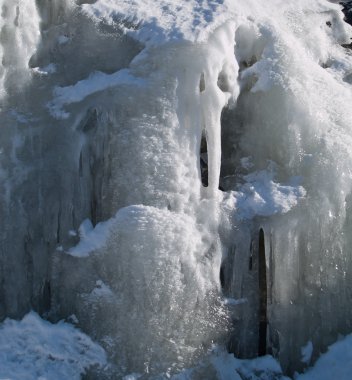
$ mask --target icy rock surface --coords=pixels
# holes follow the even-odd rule
[[[263,350],[277,356],[286,372],[303,368],[301,348],[312,341],[312,360],[340,334],[352,330],[351,302],[352,122],[352,61],[349,40],[352,34],[339,5],[323,0],[286,2],[282,0],[258,1],[213,0],[176,2],[171,0],[141,1],[1,0],[0,65],[1,126],[0,131],[0,240],[0,318],[22,316],[31,308],[54,320],[76,314],[81,327],[104,346],[112,364],[107,373],[92,377],[172,376],[202,360],[214,342],[225,345],[241,357],[257,356],[259,339]],[[226,302],[229,298],[247,302]],[[201,182],[206,172],[207,186]]]

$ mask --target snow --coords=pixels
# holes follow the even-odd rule
[[[272,356],[268,355],[250,360],[246,359],[239,359],[218,348],[214,348],[204,362],[199,364],[198,368],[189,369],[179,374],[172,377],[173,380],[186,380],[193,379],[192,374],[200,368],[204,366],[208,372],[210,367],[206,367],[205,363],[210,362],[216,373],[216,380],[238,380],[242,379],[261,380],[267,379],[288,380],[292,378],[283,375],[280,365]],[[307,369],[305,373],[301,374],[296,373],[293,380],[331,380],[335,379],[344,380],[350,380],[352,368],[352,334],[340,339],[329,347],[327,352],[321,355],[315,364],[311,367]],[[306,363],[310,362],[310,358],[312,351],[312,343],[309,341],[303,349]],[[204,379],[208,379],[207,372],[203,372]]]
[[[215,379],[220,380],[239,380],[243,379],[258,380],[274,379],[281,380],[290,380],[289,378],[284,376],[279,363],[272,357],[268,355],[250,360],[239,359],[221,349],[215,346],[197,367],[189,369],[171,377],[172,380],[189,380],[196,378],[207,380]]]
[[[69,117],[69,113],[66,112],[61,108],[65,105],[80,102],[91,95],[118,85],[144,85],[143,79],[135,78],[128,69],[124,69],[112,74],[107,74],[100,72],[91,73],[89,77],[78,82],[73,85],[65,87],[56,87],[54,91],[54,99],[48,103],[48,107],[52,115],[57,118],[62,118],[64,119]]]
[[[39,75],[45,75],[45,76],[56,73],[57,69],[56,65],[52,63],[51,63],[46,66],[41,68],[40,67],[36,67],[32,69],[34,73],[38,74]]]
[[[77,257],[86,257],[93,251],[104,246],[106,243],[107,238],[110,232],[111,226],[113,225],[114,221],[111,219],[107,221],[99,223],[93,228],[91,221],[87,219],[82,222],[79,228],[80,243],[74,247],[69,249],[68,254]]]
[[[103,20],[108,23],[126,23],[125,29],[129,32],[136,38],[150,46],[161,44],[170,41],[177,41],[181,40],[202,42],[207,40],[210,33],[234,16],[229,3],[222,0],[207,0],[203,1],[191,0],[184,1],[181,5],[178,1],[168,0],[163,0],[156,2],[152,0],[143,1],[137,0],[124,0],[117,2],[113,0],[99,0],[93,4],[85,4],[83,8],[86,13],[97,20]]]
[[[223,207],[228,210],[235,210],[235,216],[239,219],[252,219],[255,215],[268,216],[276,214],[284,214],[288,212],[297,205],[299,201],[305,197],[306,193],[305,189],[301,186],[297,184],[300,178],[291,178],[290,184],[281,184],[274,181],[275,174],[271,171],[263,170],[264,171],[254,172],[243,177],[245,183],[239,187],[238,191],[233,191],[224,195]]]
[[[351,379],[352,367],[352,334],[343,338],[329,347],[327,352],[321,355],[313,367],[308,369],[306,373],[296,376],[294,380],[330,380],[332,379],[347,380]]]
[[[64,379],[77,380],[92,366],[104,367],[107,363],[105,351],[86,335],[68,323],[62,322],[53,324],[40,318],[36,313],[30,312],[20,321],[6,319],[0,326],[0,378],[12,380],[60,380]]]
[[[30,312],[20,321],[7,319],[0,326],[0,378],[12,380],[31,380],[80,379],[90,366],[98,366],[102,368],[107,365],[105,351],[84,334],[70,324],[62,322],[55,324],[42,320],[35,312]],[[188,380],[193,379],[193,374],[205,371],[202,379],[208,379],[208,375],[214,371],[217,380],[239,380],[244,378],[255,380],[274,378],[280,380],[290,380],[284,376],[279,363],[269,355],[251,360],[238,359],[218,347],[213,349],[196,367],[190,368],[168,378],[175,380]],[[321,355],[313,367],[309,368],[305,373],[295,375],[294,380],[329,380],[334,379],[349,380],[352,369],[352,334],[341,339],[329,347],[328,352]],[[305,361],[310,361],[307,357],[311,355],[311,341],[302,350],[302,354],[306,356]],[[123,377],[124,380],[136,380],[143,375],[136,373],[131,373]],[[104,283],[98,282],[98,287],[104,289]],[[78,323],[77,317],[72,314],[71,319]]]

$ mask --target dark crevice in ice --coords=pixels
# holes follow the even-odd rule
[[[346,1],[342,1],[339,3],[343,6],[342,10],[345,16],[344,21],[352,25],[352,1],[350,0],[344,0]]]
[[[205,77],[203,71],[200,77],[199,88],[200,93],[204,92],[205,90]]]
[[[267,317],[267,282],[266,263],[265,242],[264,233],[263,229],[260,229],[259,234],[258,257],[258,264],[259,286],[259,293],[260,297],[259,306],[259,328],[258,351],[258,355],[262,356],[266,355],[267,351],[267,344],[266,340],[267,334],[267,326],[268,322]]]
[[[202,185],[205,187],[208,187],[208,156],[207,141],[204,133],[203,132],[202,136],[200,148],[200,169]]]

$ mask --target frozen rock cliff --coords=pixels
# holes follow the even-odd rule
[[[312,360],[341,333],[351,332],[352,232],[352,81],[351,28],[343,19],[342,6],[326,0],[305,1],[211,0],[120,0],[75,1],[71,0],[1,0],[0,43],[0,190],[0,318],[24,316],[31,308],[53,321],[75,315],[80,327],[106,349],[111,366],[104,371],[91,374],[92,378],[122,378],[133,372],[142,378],[167,378],[201,361],[213,344],[223,346],[238,356],[248,358],[269,353],[278,358],[287,373],[302,369],[310,361],[302,360],[301,348],[311,341]],[[217,375],[208,371],[209,380]]]

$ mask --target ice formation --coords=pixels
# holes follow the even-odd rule
[[[166,378],[180,375],[193,366],[188,378],[197,379],[200,367],[214,366],[207,376],[223,378],[208,355],[214,343],[245,359],[272,353],[287,374],[304,368],[341,334],[352,331],[351,299],[352,135],[352,82],[351,27],[346,23],[339,3],[325,0],[270,1],[204,0],[142,0],[0,0],[2,11],[0,25],[0,97],[1,101],[0,156],[0,319],[22,317],[31,309],[54,322],[75,314],[81,328],[104,347],[111,365],[102,372],[99,368],[91,370],[91,378]],[[220,355],[229,365],[222,373],[230,373],[234,365],[226,355]],[[280,372],[275,361],[273,373]]]

